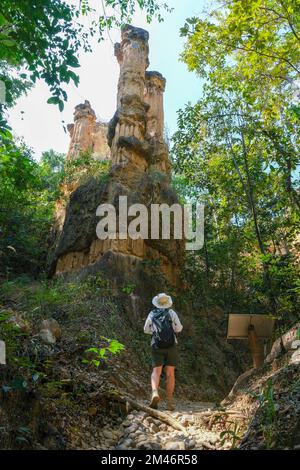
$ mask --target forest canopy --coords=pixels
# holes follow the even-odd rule
[[[300,204],[299,181],[300,57],[300,29],[299,0],[242,0],[236,1],[216,2],[209,14],[187,19],[180,33],[186,40],[182,58],[190,70],[195,72],[204,80],[203,93],[196,105],[189,104],[178,112],[178,130],[173,137],[172,152],[175,170],[180,176],[181,184],[206,204],[206,234],[204,254],[197,256],[199,269],[194,269],[195,259],[191,263],[190,274],[208,302],[218,297],[229,309],[243,305],[255,311],[266,310],[281,315],[297,311],[297,296],[299,292],[299,214]]]

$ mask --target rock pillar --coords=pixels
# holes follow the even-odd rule
[[[96,116],[89,102],[90,101],[85,100],[84,104],[80,104],[75,107],[74,118],[74,124],[68,125],[68,129],[70,134],[71,140],[67,156],[67,160],[72,160],[78,158],[81,152],[92,151],[93,146],[92,143],[92,136],[95,130],[96,124]]]

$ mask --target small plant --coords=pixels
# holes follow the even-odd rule
[[[110,295],[112,292],[112,288],[111,281],[103,276],[101,273],[97,273],[97,274],[89,276],[85,282],[81,284],[81,286],[85,294],[86,295],[90,295],[89,294],[92,290],[93,293],[98,292],[102,294],[103,295]]]
[[[233,429],[229,429],[231,428],[225,430],[220,433],[221,441],[221,445],[225,445],[224,444],[226,440],[230,440],[231,442],[231,450],[236,448],[237,442],[241,439],[240,428],[239,426],[235,421]]]
[[[32,431],[29,427],[21,426],[17,429],[17,434],[15,439],[16,441],[17,442],[21,444],[30,444],[32,435]]]
[[[290,392],[291,394],[299,389],[300,389],[300,378],[298,379],[294,382],[293,383],[291,387]]]
[[[58,380],[48,380],[43,386],[43,395],[48,398],[59,398],[63,395],[63,391],[65,386],[65,382]]]
[[[261,426],[266,445],[269,449],[273,441],[274,435],[274,425],[276,418],[276,408],[274,400],[274,388],[271,379],[269,379],[265,388],[262,389],[261,393],[254,395],[257,399],[259,403],[259,407],[263,413],[264,421]]]
[[[20,375],[14,377],[9,384],[10,385],[3,385],[1,390],[5,393],[11,392],[26,391],[29,389],[29,385],[32,388],[36,385],[40,377],[39,373],[34,373],[33,375],[27,378],[24,377]]]
[[[134,284],[129,284],[131,283],[124,285],[121,289],[123,293],[125,293],[129,295],[133,293],[136,287],[136,285]]]
[[[108,358],[107,353],[114,355],[121,353],[126,347],[115,339],[112,340],[105,337],[101,336],[101,339],[107,343],[104,347],[92,347],[84,351],[87,357],[82,360],[82,363],[87,364],[91,364],[97,367],[99,367],[101,363],[105,362]]]
[[[17,352],[18,348],[18,341],[20,337],[26,336],[26,333],[21,330],[15,323],[10,321],[12,314],[11,312],[4,310],[0,312],[0,338],[6,343],[6,347],[7,361],[10,362],[18,362]]]
[[[272,424],[274,421],[276,416],[276,412],[274,400],[274,390],[273,385],[271,380],[270,379],[267,381],[267,385],[258,396],[259,403],[261,408],[263,409],[264,415],[268,424]]]
[[[108,174],[111,164],[110,160],[98,160],[94,158],[91,151],[82,152],[75,160],[67,161],[65,165],[64,178],[64,183],[69,184],[75,183],[76,185],[82,184],[88,180],[91,176],[98,178],[100,182],[104,182],[107,180]]]
[[[250,392],[248,393],[256,399],[257,399],[259,403],[259,407],[263,412],[267,422],[272,424],[275,419],[276,414],[276,410],[274,400],[274,390],[273,385],[271,379],[269,379],[265,388],[262,389],[260,393],[256,393]]]

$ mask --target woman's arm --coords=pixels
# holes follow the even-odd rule
[[[147,318],[144,326],[144,333],[149,334],[153,334],[153,326],[151,318],[151,313],[150,313]]]

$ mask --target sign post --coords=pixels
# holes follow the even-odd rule
[[[238,314],[230,314],[228,320],[227,339],[248,339],[253,361],[253,367],[258,368],[262,366],[264,361],[264,347],[263,340],[268,339],[271,337],[274,325],[274,318],[270,316],[257,314],[258,315]]]

